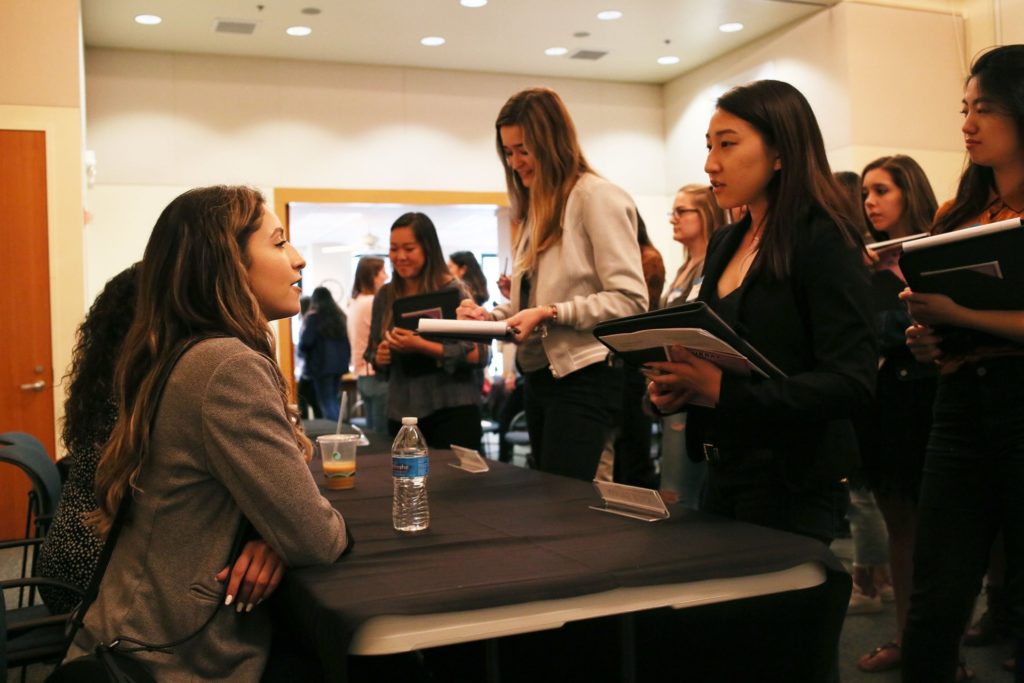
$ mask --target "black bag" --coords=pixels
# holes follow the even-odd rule
[[[115,641],[111,646],[98,645],[93,654],[87,655],[58,666],[50,676],[46,679],[47,683],[156,683],[156,679],[144,664],[122,652],[114,649],[119,642]]]

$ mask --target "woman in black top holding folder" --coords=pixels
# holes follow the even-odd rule
[[[489,345],[453,341],[435,342],[395,324],[394,307],[396,299],[446,290],[457,290],[456,301],[469,295],[448,269],[433,223],[424,213],[410,212],[399,217],[391,227],[389,255],[393,269],[392,279],[379,290],[373,302],[370,335],[365,358],[388,380],[387,416],[389,433],[394,437],[400,428],[402,417],[416,417],[429,446],[436,448],[449,448],[452,444],[479,450],[482,436],[480,408],[481,369],[489,360]]]
[[[780,81],[760,81],[730,90],[719,99],[707,133],[708,155],[705,167],[721,208],[750,207],[742,221],[717,231],[709,245],[700,297],[741,335],[787,375],[783,378],[761,379],[728,373],[678,347],[672,350],[676,362],[650,364],[663,374],[654,376],[649,387],[652,404],[666,414],[698,402],[715,408],[690,406],[687,430],[688,455],[709,461],[709,476],[702,510],[830,541],[845,508],[846,490],[841,482],[858,458],[851,418],[870,404],[877,358],[867,269],[844,208],[845,198],[829,169],[819,128],[807,101],[794,87]]]
[[[903,681],[952,682],[957,670],[957,646],[972,611],[994,538],[1002,529],[1007,561],[1006,587],[1009,604],[1009,625],[1016,642],[1016,681],[1024,680],[1024,464],[1024,310],[991,311],[965,308],[943,295],[907,291],[902,294],[916,323],[907,330],[907,344],[919,361],[938,364],[940,374],[920,498],[918,527],[914,553],[914,585],[903,645]],[[963,132],[970,162],[962,177],[955,200],[939,209],[933,232],[940,233],[1024,215],[1024,45],[1011,45],[991,50],[974,61],[963,99]],[[949,328],[959,328],[957,348],[942,347]],[[964,328],[972,335],[963,343]]]

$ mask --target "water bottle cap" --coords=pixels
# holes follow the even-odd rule
[[[418,425],[418,417],[402,417],[402,425]]]

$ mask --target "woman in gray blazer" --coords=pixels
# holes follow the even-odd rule
[[[266,608],[250,603],[241,611],[225,602],[224,589],[215,575],[225,566],[237,531],[246,520],[289,567],[332,563],[347,547],[346,527],[339,513],[321,496],[307,466],[312,447],[301,431],[275,356],[269,321],[298,314],[302,258],[285,240],[282,225],[256,190],[234,186],[193,189],[176,198],[158,218],[139,269],[136,315],[122,349],[116,372],[117,422],[95,471],[97,511],[89,517],[98,532],[107,533],[125,495],[132,499],[98,592],[68,653],[69,660],[91,651],[98,644],[129,638],[150,643],[167,643],[192,634],[209,620],[196,636],[168,651],[135,652],[131,656],[143,661],[159,681],[259,680],[266,664],[271,622]],[[162,395],[154,389],[159,377],[171,370]],[[180,348],[200,337],[176,362]]]

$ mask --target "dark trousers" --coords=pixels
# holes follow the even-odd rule
[[[418,419],[418,426],[425,438],[429,447],[434,448],[447,449],[455,445],[479,451],[481,447],[482,431],[480,409],[478,405],[467,405],[440,409]],[[388,431],[392,437],[396,436],[401,427],[401,422],[388,419]]]
[[[621,407],[623,387],[623,373],[621,368],[612,367],[603,361],[586,367],[559,379],[554,378],[548,368],[524,374],[525,386],[525,409],[531,445],[531,453],[539,470],[589,481],[593,479],[604,447],[613,427],[617,424]]]
[[[341,375],[327,375],[312,378],[313,384],[317,401],[325,419],[332,420],[337,420],[339,416],[340,406],[340,393]]]
[[[308,413],[308,409],[312,409],[313,418],[320,419],[323,415],[316,397],[312,379],[308,377],[301,377],[297,383],[297,396],[299,411],[302,418],[306,420]]]
[[[624,386],[621,425],[614,442],[614,482],[654,489],[659,487],[659,479],[651,457],[652,441],[652,419],[643,411],[643,403],[647,382],[646,378],[638,369],[627,367],[624,371]]]
[[[958,645],[973,608],[987,565],[990,548],[999,530],[1004,532],[1007,562],[1006,584],[1010,627],[1018,643],[1024,636],[1024,425],[1024,358],[1003,358],[963,367],[954,374],[940,376],[921,490],[915,547],[913,591],[903,643],[903,681],[939,683],[954,681],[958,658]]]
[[[787,484],[781,473],[781,466],[770,450],[752,450],[730,453],[722,449],[721,461],[710,463],[704,498],[700,510],[758,525],[808,536],[828,544],[835,538],[844,521],[848,505],[848,490],[845,484],[838,482],[795,490]]]

